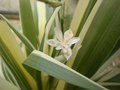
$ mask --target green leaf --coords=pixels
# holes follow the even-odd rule
[[[79,35],[80,38],[80,41],[77,44],[75,44],[74,48],[73,48],[73,53],[69,60],[68,59],[67,66],[72,67],[76,59],[76,62],[79,62],[80,60],[75,58],[77,55],[79,50],[79,48],[82,49],[80,47],[84,39],[87,32],[88,32],[88,29],[90,27],[91,23],[95,15],[96,15],[96,13],[99,8],[103,0],[100,0],[96,2],[95,6],[93,7],[92,11],[90,13],[89,17],[87,19]],[[74,24],[75,24],[75,26],[80,27],[81,26],[81,23],[83,24],[83,21],[81,17],[85,17],[86,16],[85,11],[82,12],[82,9],[81,12],[82,12],[82,14],[85,14],[84,16],[83,15],[82,16],[80,15],[81,17],[79,17],[79,18],[81,18],[80,20],[78,18],[75,18],[78,17],[76,14],[78,14],[79,15],[80,14],[79,8],[76,8],[75,15],[73,16],[73,20],[72,19],[71,26],[70,26],[74,32],[78,32],[77,30],[79,30],[80,31],[78,28],[74,27]],[[59,90],[61,88],[63,89],[65,87],[65,82],[61,81],[59,83],[57,87],[58,89]],[[88,9],[92,8],[91,6],[89,6],[89,5],[91,5],[91,1],[89,1],[89,4],[88,4],[88,1],[87,0],[83,2],[86,5],[88,5],[88,6],[86,6],[87,9],[86,9],[86,12],[88,14],[87,12],[89,11]],[[81,5],[80,2],[77,7],[85,7],[84,5]],[[78,1],[81,2],[81,1]],[[77,61],[77,60],[79,60]],[[85,9],[84,9],[85,10]],[[82,21],[81,21],[82,20]],[[79,26],[78,26],[79,25]],[[70,88],[71,88],[71,87]]]
[[[35,25],[36,23],[34,17],[36,15],[33,15],[33,11],[31,10],[33,10],[31,5],[31,1],[30,3],[31,0],[19,0],[20,12],[21,21],[22,25],[23,32],[24,34],[28,39],[34,46],[37,50],[38,46],[38,27],[37,26],[39,25]]]
[[[116,68],[114,69],[99,79],[98,82],[102,82],[110,79],[118,75],[119,73],[120,75],[120,69],[118,68]]]
[[[32,52],[34,49],[35,51],[35,48],[31,43],[26,37],[16,30],[16,28],[12,25],[10,21],[8,21],[5,17],[0,14],[0,18],[4,20],[5,22],[6,20],[6,22],[9,26],[11,29],[11,30],[15,31],[14,32],[18,37],[24,44],[29,51]]]
[[[95,7],[97,0],[90,0],[85,12],[83,16],[81,21],[80,22],[79,26],[77,30],[76,36],[78,36],[80,33],[84,25],[87,21],[85,21],[89,18],[87,17],[91,17],[89,16],[91,12],[94,12],[92,11],[94,7],[95,8],[98,9]],[[99,8],[99,5],[102,3],[99,3],[98,6]],[[101,2],[103,1],[101,0],[101,1],[99,0]],[[95,12],[94,13],[95,15]],[[94,16],[94,15],[93,14],[93,16]]]
[[[82,43],[82,47],[79,51],[77,55],[76,60],[74,64],[73,68],[83,74],[89,77],[91,77],[98,69],[107,59],[106,59],[109,54],[110,54],[116,43],[119,38],[120,34],[120,15],[120,1],[116,0],[103,0],[103,1],[96,14],[91,24],[85,37],[83,42]]]
[[[114,82],[116,83],[112,82],[102,82],[104,83],[99,83],[100,85],[107,86],[120,86],[120,83]]]
[[[21,90],[19,88],[13,85],[7,81],[0,77],[0,90]]]
[[[45,35],[44,43],[43,50],[44,53],[49,54],[48,47],[48,43],[47,45],[46,40],[48,40],[48,37],[50,29],[55,19],[55,18],[61,7],[57,7],[49,20],[46,26]]]
[[[37,5],[38,1],[33,0],[29,0],[31,1],[31,6],[33,14],[33,19],[35,23],[35,26],[38,30],[38,10]]]
[[[11,29],[11,30],[15,31],[14,32],[17,36],[22,42],[22,44],[23,42],[25,46],[27,50],[27,51],[32,52],[34,49],[35,51],[35,48],[32,44],[24,35],[19,32],[18,33],[18,29],[17,31],[16,28],[12,25],[10,21],[7,20],[4,16],[0,15],[0,18],[4,20],[5,22],[6,20],[6,22],[9,26]],[[31,68],[30,70],[28,71],[33,73],[29,73],[34,77],[36,77],[35,73],[37,72],[32,72]],[[10,29],[9,28],[9,30],[10,30]],[[37,79],[38,81],[38,78]],[[40,85],[39,84],[39,86],[40,86]]]
[[[114,60],[116,59],[116,57],[118,57],[118,55],[120,55],[120,49],[116,51],[99,69],[95,74],[95,75],[91,78],[92,80],[97,80],[98,78],[102,77],[101,75],[103,75],[106,74],[107,72],[106,73],[103,72],[111,64],[113,63]],[[115,76],[117,73],[120,73],[120,72],[119,72],[120,70],[119,69],[117,71],[115,70],[115,71],[113,70],[112,73],[114,73]],[[110,75],[109,76],[107,75],[107,77],[112,78],[112,77],[110,77]],[[116,74],[115,71],[117,72]],[[109,71],[108,71],[109,72]],[[114,71],[114,72],[113,71]],[[112,74],[113,75],[113,74]],[[105,76],[106,76],[106,75]],[[104,76],[103,76],[104,77]]]
[[[80,0],[77,5],[74,16],[73,17],[70,28],[71,28],[74,34],[75,35],[76,35],[79,25],[81,22],[85,12],[90,1],[91,0],[86,0],[82,1]]]
[[[22,63],[25,59],[26,58],[25,54],[24,54],[19,46],[15,36],[14,34],[15,33],[11,31],[9,27],[5,21],[0,21],[0,54],[2,57],[4,61],[9,68],[13,74],[15,78],[19,84],[19,85],[21,88],[21,89],[25,90],[23,89],[28,89],[28,90],[33,88],[37,89],[36,84],[34,80],[30,75],[25,69],[22,65]]]
[[[40,2],[37,2],[38,13],[38,17],[39,21],[38,19],[39,25],[39,38],[40,42],[39,40],[40,44],[39,49],[42,45],[41,46],[42,43],[43,38],[44,40],[43,36],[44,38],[45,29],[47,21],[49,20],[53,12],[53,8],[51,8],[44,3]]]
[[[39,48],[40,48],[42,40],[43,40],[44,33],[45,31],[46,17],[46,7],[44,3],[39,2],[37,3],[38,13],[38,17],[39,25],[38,23],[39,29],[39,38],[40,42],[39,40],[40,44]]]
[[[71,56],[70,60],[67,62],[67,64],[69,67],[72,67],[75,60],[76,55],[76,57],[79,50],[79,48],[82,49],[80,47],[88,31],[88,29],[89,28],[94,18],[94,16],[96,15],[97,10],[98,10],[103,0],[99,0],[98,2],[96,2],[96,4],[95,4],[94,8],[92,10],[88,18],[87,19],[79,35],[80,38],[80,41],[77,44],[75,44],[74,48],[73,48],[73,51],[74,53],[72,54],[72,56]],[[76,22],[73,22],[76,23]],[[71,24],[71,25],[73,25]],[[73,18],[74,19],[74,18]],[[73,20],[74,21],[74,20]],[[76,32],[77,32],[77,31]]]
[[[24,63],[24,65],[26,65],[36,70],[44,72],[49,74],[50,75],[55,77],[59,79],[65,80],[65,81],[80,87],[82,87],[93,90],[108,90],[106,89],[105,88],[101,86],[89,79],[77,72],[65,65],[56,60],[45,54],[39,51],[33,51],[30,55],[26,60]]]

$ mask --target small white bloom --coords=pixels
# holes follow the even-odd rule
[[[73,37],[73,33],[71,29],[67,30],[64,34],[64,37],[62,33],[62,32],[59,28],[55,28],[55,39],[51,39],[47,40],[47,43],[52,46],[57,48],[55,49],[58,50],[62,50],[64,54],[64,56],[65,56],[67,60],[71,57],[72,53],[72,51],[70,47],[71,47],[71,45],[76,43],[81,39],[78,37]]]

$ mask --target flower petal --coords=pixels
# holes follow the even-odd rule
[[[64,34],[64,41],[67,41],[73,37],[73,33],[71,29],[67,30]]]
[[[64,56],[65,56],[67,60],[71,57],[72,53],[72,52],[71,48],[66,48],[64,49],[63,50]]]
[[[55,27],[54,32],[55,30],[55,36],[58,40],[62,42],[63,40],[63,35],[61,30],[59,29],[61,28]]]
[[[58,46],[60,42],[55,39],[51,39],[47,40],[47,43],[52,46],[54,47]]]
[[[67,44],[70,46],[73,44],[77,43],[80,39],[79,37],[73,37],[73,38],[69,40]]]
[[[56,48],[56,50],[61,50],[62,49],[69,48],[69,47],[66,43],[65,45],[60,43]]]
[[[57,46],[56,49],[57,50],[61,50],[63,48],[61,46]]]

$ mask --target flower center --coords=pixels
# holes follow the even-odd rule
[[[66,48],[66,44],[68,43],[65,42],[63,42],[59,45],[63,48]]]

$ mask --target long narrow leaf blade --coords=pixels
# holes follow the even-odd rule
[[[30,89],[32,88],[36,88],[36,84],[34,80],[30,75],[24,68],[22,65],[22,63],[25,59],[26,58],[24,54],[20,48],[16,39],[15,40],[15,35],[13,33],[10,29],[6,22],[4,21],[0,21],[0,54],[2,57],[4,61],[10,69],[12,72],[14,76],[18,82],[22,89],[26,89],[26,88]]]
[[[39,28],[39,38],[40,42],[39,40],[40,44],[41,45],[42,40],[44,35],[46,22],[46,7],[44,3],[40,2],[37,3],[38,13],[38,19],[39,23],[38,21],[39,25],[38,24]],[[39,46],[39,47],[40,47],[40,46]]]
[[[33,12],[32,9],[31,2],[30,1],[32,0],[19,0],[20,11],[20,15],[21,19],[22,27],[24,35],[29,39],[27,40],[31,40],[30,41],[34,46],[36,49],[38,45],[38,27],[36,26],[39,26],[34,24],[36,24],[34,18]]]
[[[89,79],[77,72],[63,64],[47,55],[39,51],[33,51],[32,53],[27,59],[24,63],[24,65],[26,65],[30,67],[35,69],[36,70],[48,73],[50,75],[55,77],[66,81],[77,86],[93,90],[106,90],[105,88],[101,86]]]
[[[57,7],[49,20],[46,26],[45,37],[43,51],[44,53],[49,54],[48,47],[48,43],[47,45],[46,40],[48,40],[48,37],[50,29],[55,19],[55,18],[61,7]]]
[[[16,28],[12,25],[10,21],[5,18],[4,16],[0,15],[0,18],[4,20],[5,22],[6,20],[6,22],[9,26],[11,29],[11,30],[15,31],[14,32],[18,37],[24,44],[29,51],[32,52],[34,49],[35,51],[35,48],[31,43],[26,37],[16,30]]]
[[[71,23],[71,28],[73,31],[75,35],[76,35],[79,25],[83,17],[87,7],[90,1],[91,0],[82,0],[84,1],[80,0],[79,1],[77,5],[76,10]]]
[[[118,0],[103,0],[103,1],[96,14],[89,28],[87,29],[89,29],[82,43],[82,47],[79,51],[77,55],[76,60],[73,67],[75,69],[81,73],[89,77],[91,77],[98,69],[107,59],[107,57],[111,52],[119,38],[120,34],[120,15],[120,1]],[[97,0],[99,1],[101,0]]]
[[[118,75],[119,73],[120,75],[120,69],[118,68],[116,68],[114,69],[103,77],[101,78],[99,78],[101,79],[97,81],[100,82],[106,81]]]
[[[120,55],[120,49],[118,50],[105,62],[95,74],[91,79],[94,80],[98,79],[98,77],[99,79],[102,73],[109,65],[113,63],[113,62],[116,58],[117,57]],[[120,72],[116,72],[119,73],[120,73]],[[104,75],[104,74],[103,73],[103,75]]]

